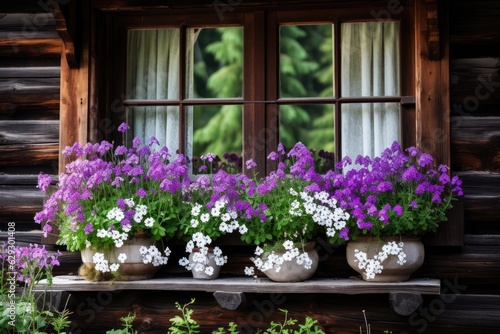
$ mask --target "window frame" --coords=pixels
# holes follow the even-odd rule
[[[207,11],[196,8],[179,8],[171,10],[133,12],[101,12],[97,14],[95,20],[107,33],[94,40],[97,52],[96,70],[103,84],[102,89],[96,91],[99,100],[106,102],[99,105],[109,106],[91,116],[91,123],[102,124],[102,119],[106,120],[109,129],[116,128],[125,118],[125,107],[136,105],[178,105],[180,109],[180,123],[185,124],[183,108],[188,105],[223,104],[243,104],[243,160],[252,159],[259,165],[259,174],[264,175],[275,169],[275,163],[266,159],[269,153],[274,151],[279,141],[279,105],[299,103],[304,104],[333,103],[335,107],[335,154],[337,161],[341,156],[341,104],[357,102],[398,102],[400,106],[400,117],[401,141],[404,146],[415,145],[415,54],[414,16],[411,6],[404,7],[400,13],[392,15],[388,20],[399,20],[400,27],[400,95],[396,97],[391,96],[373,97],[342,97],[340,83],[340,26],[342,22],[374,21],[373,14],[385,9],[383,5],[376,7],[368,4],[364,7],[333,4],[321,4],[321,8],[306,9],[299,5],[291,6],[280,5],[235,7],[233,12],[225,12],[223,22],[215,10],[212,15],[207,15]],[[127,100],[125,96],[126,60],[126,29],[170,28],[176,26],[189,27],[194,26],[227,26],[242,25],[244,33],[244,54],[245,60],[243,69],[244,81],[243,98],[215,99],[182,99],[185,88],[183,72],[184,51],[181,51],[180,63],[179,99],[173,100],[139,101]],[[331,98],[279,98],[279,28],[280,24],[295,24],[317,23],[335,23],[334,50],[335,95]],[[95,139],[106,139],[117,142],[121,140],[121,136],[114,130],[110,130]],[[184,144],[186,135],[185,128],[179,129],[179,140],[181,153],[185,150]],[[181,50],[185,40],[185,29],[181,29]]]

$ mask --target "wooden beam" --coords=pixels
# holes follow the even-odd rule
[[[87,142],[88,134],[88,121],[89,73],[88,34],[88,21],[85,21],[78,30],[81,35],[82,46],[79,50],[78,58],[79,62],[78,67],[71,67],[69,63],[61,58],[60,111],[60,151],[66,147],[78,142],[83,145]],[[59,154],[59,172],[64,171],[66,163],[65,157]],[[85,6],[89,3],[82,3],[80,8],[81,14],[85,17],[90,17]]]
[[[71,1],[64,12],[58,2],[54,1],[48,7],[53,15],[56,23],[56,30],[60,37],[62,41],[64,46],[63,53],[68,64],[70,68],[78,68],[78,62],[74,39],[74,33],[71,28],[70,24],[74,24],[75,17],[73,8],[75,1]],[[72,19],[70,23],[69,16],[72,15]]]
[[[431,60],[440,60],[440,40],[439,25],[438,4],[438,0],[425,0],[427,24],[427,58]]]
[[[429,51],[433,46],[429,46],[429,32],[436,28],[429,27],[429,21],[427,17],[427,0],[417,0],[415,4],[416,30],[416,67],[416,124],[416,144],[422,150],[434,156],[436,163],[450,165],[450,104],[449,85],[450,81],[449,70],[449,44],[447,40],[448,30],[446,17],[443,16],[440,22],[441,35],[440,40],[442,44],[440,58],[436,60],[429,57]],[[447,3],[442,1],[443,7]]]

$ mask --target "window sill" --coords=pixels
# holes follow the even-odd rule
[[[186,277],[153,278],[149,280],[102,282],[90,282],[85,280],[80,276],[54,276],[51,290],[76,291],[102,291],[125,290],[152,290],[225,292],[260,293],[321,293],[344,294],[367,294],[390,293],[409,293],[435,295],[440,295],[440,279],[414,278],[404,282],[395,282],[385,283],[364,281],[358,278],[316,278],[301,282],[274,282],[266,278],[238,277],[220,278],[212,280],[203,280]],[[45,279],[36,286],[39,290],[47,288],[47,283]]]

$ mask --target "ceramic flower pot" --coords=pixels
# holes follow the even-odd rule
[[[104,259],[108,261],[108,265],[119,264],[117,275],[113,275],[113,279],[125,281],[132,280],[140,280],[151,279],[159,269],[159,266],[155,266],[153,261],[149,261],[149,263],[145,263],[145,255],[148,256],[144,250],[149,248],[154,245],[149,238],[144,236],[135,236],[124,242],[123,246],[119,248],[114,247],[110,249],[101,251],[91,247],[89,247],[81,251],[82,262],[85,267],[91,271],[95,269],[100,270],[94,261],[94,257],[96,253],[102,253]],[[104,275],[105,278],[111,275]]]
[[[214,279],[218,278],[220,273],[221,265],[217,264],[216,257],[212,250],[210,250],[205,254],[194,250],[189,256],[189,262],[194,266],[191,270],[194,279]]]
[[[289,261],[284,261],[281,265],[279,270],[277,270],[273,267],[264,271],[264,274],[270,279],[277,282],[297,282],[304,281],[312,277],[318,268],[319,256],[315,248],[315,242],[309,242],[304,245],[304,251],[312,262],[310,268],[306,268],[302,263],[299,263],[295,257]],[[283,256],[286,251],[275,251],[274,253],[279,256]],[[265,259],[270,254],[264,254],[263,259]]]
[[[374,237],[370,237],[362,236],[355,240],[349,241],[346,248],[346,255],[348,264],[356,271],[361,274],[362,278],[367,281],[380,282],[394,282],[405,281],[409,279],[411,274],[420,268],[423,264],[425,252],[424,247],[419,238],[413,237],[408,237],[392,236],[383,237],[381,241]],[[383,254],[381,257],[381,252],[384,253],[383,246],[390,242],[393,242],[398,245],[402,245],[401,251],[404,255],[399,252],[399,255],[388,255],[385,260]],[[380,270],[374,276],[368,273]]]

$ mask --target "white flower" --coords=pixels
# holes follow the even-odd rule
[[[246,274],[244,275],[253,276],[254,274],[254,267],[245,267],[244,273]]]
[[[155,222],[153,218],[149,217],[150,218],[145,219],[144,223],[146,227],[152,228],[151,227],[153,226],[154,222]]]
[[[85,241],[86,247],[90,247],[91,246],[91,242],[87,240]]]
[[[96,252],[93,256],[93,263],[95,263],[96,264],[104,261],[104,254],[102,253]]]
[[[122,263],[124,263],[127,258],[127,255],[124,253],[120,253],[118,257],[118,260]]]
[[[212,276],[214,272],[214,268],[210,266],[208,266],[205,268],[205,272],[208,276]]]
[[[107,231],[103,229],[98,229],[97,234],[96,234],[98,238],[105,238],[107,235]]]
[[[141,255],[145,255],[148,251],[148,248],[144,246],[141,246],[139,250],[139,252]]]
[[[111,264],[109,268],[111,272],[116,272],[119,268],[119,264],[115,263],[113,264]]]
[[[239,228],[239,232],[240,234],[244,234],[248,232],[248,228],[244,225],[240,225]]]
[[[283,243],[283,247],[287,250],[291,250],[294,246],[292,241],[290,240],[288,240]]]
[[[197,203],[198,204],[196,204],[192,207],[191,214],[193,216],[197,216],[199,215],[201,211],[202,205],[201,205]]]
[[[218,256],[222,256],[222,251],[219,247],[215,247],[213,251],[214,255],[218,257]]]
[[[124,200],[126,204],[129,208],[132,208],[135,204],[133,198],[129,198]]]
[[[257,257],[258,256],[262,255],[264,251],[263,250],[261,247],[257,246],[254,253]]]
[[[179,261],[179,265],[182,265],[180,266],[185,267],[189,265],[189,260],[185,257],[181,258]]]
[[[211,216],[207,213],[204,213],[200,216],[200,220],[205,223],[209,221],[210,217]]]
[[[231,215],[229,213],[225,213],[221,215],[221,220],[224,222],[229,222],[227,221],[231,220]]]

